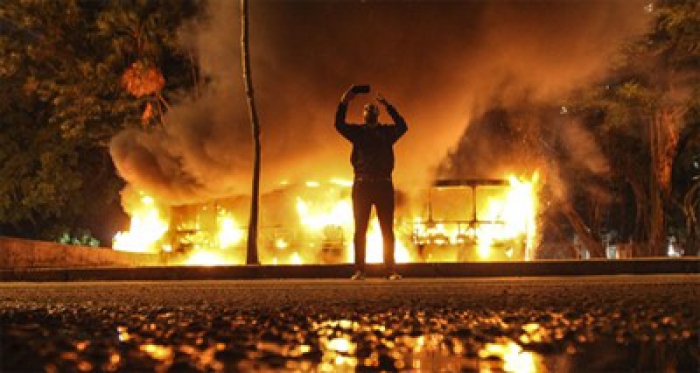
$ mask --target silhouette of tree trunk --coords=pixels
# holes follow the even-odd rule
[[[649,245],[642,245],[643,242],[646,242],[648,236],[649,218],[649,214],[647,210],[647,200],[648,198],[645,192],[645,183],[633,178],[628,175],[626,179],[628,184],[631,188],[634,197],[635,207],[635,218],[634,227],[631,237],[631,242],[633,249],[632,255],[636,257],[641,257],[650,255],[647,251]]]
[[[261,159],[260,128],[254,98],[249,51],[249,5],[247,0],[241,0],[241,24],[242,28],[241,37],[241,49],[243,76],[250,118],[251,118],[252,131],[254,146],[254,161],[251,202],[251,206],[248,230],[247,247],[247,258],[246,262],[249,266],[259,264],[257,241],[258,235],[259,205],[259,191],[260,181]]]
[[[698,213],[700,205],[700,182],[696,182],[689,190],[684,197],[683,203],[682,207],[685,215],[687,235],[684,256],[692,256],[697,255],[700,250],[700,221],[698,218]]]
[[[685,112],[685,107],[665,107],[656,111],[650,123],[650,143],[652,159],[652,178],[650,188],[651,206],[650,223],[649,254],[653,256],[666,256],[666,244],[668,231],[666,214],[671,194],[671,180],[673,165],[678,147],[679,136],[678,132],[679,124]]]
[[[562,200],[559,202],[561,211],[568,220],[574,230],[581,241],[588,251],[591,257],[598,258],[605,258],[605,250],[599,237],[597,237],[585,223],[579,214],[567,200]]]

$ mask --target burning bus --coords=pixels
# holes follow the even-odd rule
[[[525,260],[530,258],[534,243],[536,206],[533,182],[524,182],[512,177],[508,179],[481,179],[439,180],[429,189],[425,215],[415,219],[412,237],[412,242],[423,260],[428,262],[496,260]]]
[[[404,203],[414,208],[398,208],[396,215],[396,263],[417,262],[445,262],[499,260],[526,260],[531,258],[536,238],[537,174],[528,180],[512,176],[506,179],[438,180],[418,200]],[[277,189],[261,196],[261,220],[258,243],[260,260],[265,264],[323,264],[352,263],[354,256],[352,238],[354,229],[351,196],[352,181],[332,178],[326,181],[309,181],[302,183],[281,183]],[[115,236],[113,247],[118,250],[168,253],[171,263],[181,265],[210,265],[243,264],[245,259],[246,218],[249,206],[249,198],[241,197],[220,199],[194,205],[169,207],[142,193],[130,191],[123,195],[126,210],[132,216],[130,229]],[[367,263],[382,263],[382,240],[378,222],[375,215],[371,220],[367,240]]]

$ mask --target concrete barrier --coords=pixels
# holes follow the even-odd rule
[[[159,266],[165,264],[164,258],[157,254],[132,253],[116,251],[108,248],[101,248],[66,245],[59,243],[29,240],[5,237],[0,237],[0,269],[45,268],[74,268],[99,267]]]

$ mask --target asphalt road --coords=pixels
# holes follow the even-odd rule
[[[408,279],[393,282],[378,279],[356,282],[345,280],[304,280],[33,283],[0,283],[0,371],[105,371],[276,370],[347,371],[396,370],[453,371],[696,371],[700,370],[700,275],[631,276],[462,279]]]

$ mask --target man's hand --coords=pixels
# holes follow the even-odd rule
[[[376,98],[376,100],[384,106],[389,106],[391,105],[381,94],[377,93]]]

